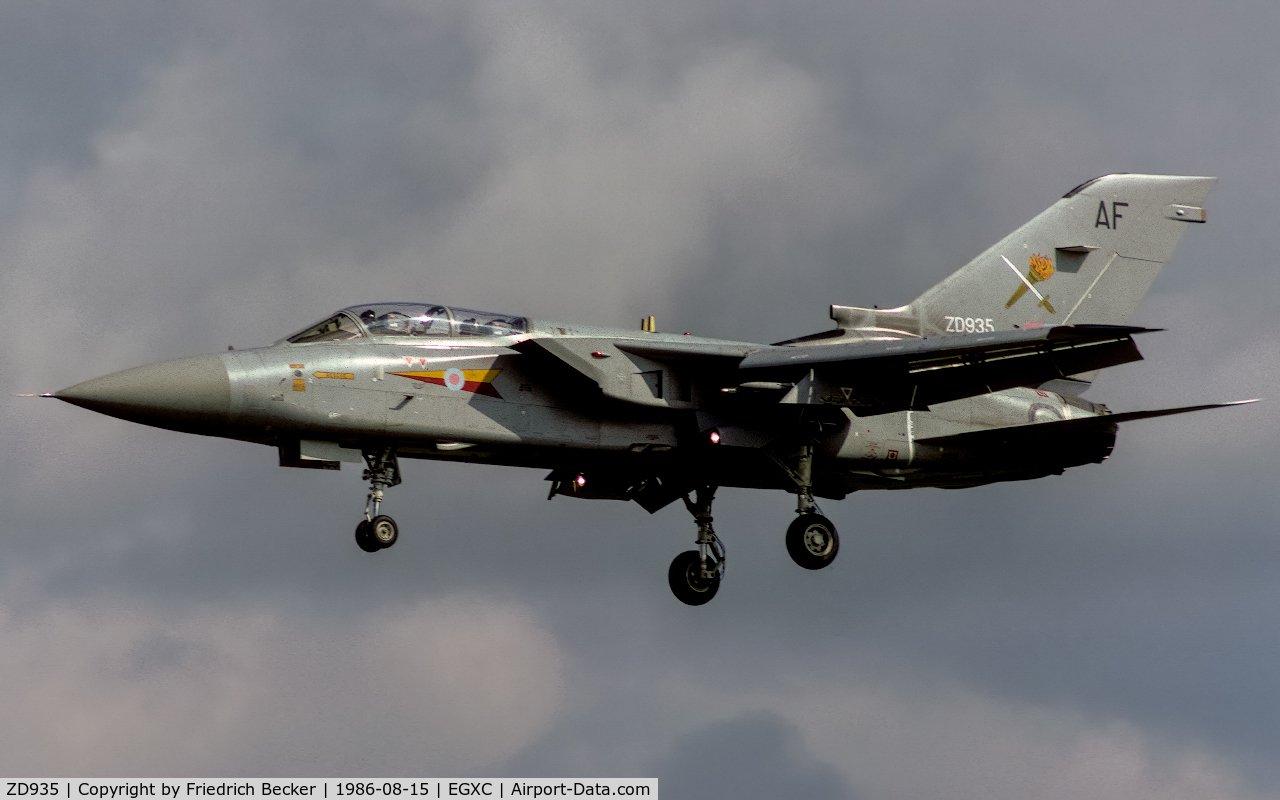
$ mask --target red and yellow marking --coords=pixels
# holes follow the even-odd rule
[[[425,383],[449,388],[446,383],[446,374],[450,372],[461,372],[464,382],[460,390],[495,398],[502,399],[500,395],[492,385],[492,381],[503,371],[499,369],[479,369],[477,370],[449,370],[427,371],[397,372],[391,374]]]

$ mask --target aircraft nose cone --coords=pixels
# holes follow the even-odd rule
[[[228,418],[231,397],[229,376],[222,359],[215,355],[205,355],[134,368],[86,381],[54,393],[54,397],[103,414],[160,427],[190,430],[225,424]]]

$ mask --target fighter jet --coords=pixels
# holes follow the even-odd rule
[[[815,502],[867,489],[958,488],[1048,476],[1109,457],[1121,422],[1223,406],[1230,403],[1119,413],[1082,397],[1099,370],[1142,359],[1133,339],[1152,330],[1126,324],[1185,230],[1206,221],[1205,201],[1214,178],[1115,174],[1086,182],[906,306],[886,309],[831,305],[835,328],[773,345],[660,332],[648,317],[639,330],[591,327],[421,302],[382,302],[349,306],[266,347],[178,359],[96,378],[48,395],[107,415],[176,431],[229,438],[273,447],[283,467],[338,470],[342,462],[363,463],[369,493],[354,538],[370,554],[395,545],[399,526],[382,511],[385,490],[401,483],[400,457],[549,469],[550,497],[634,501],[652,514],[679,499],[696,520],[696,547],[676,556],[669,569],[669,585],[680,602],[699,606],[715,596],[725,570],[725,551],[712,526],[712,499],[719,486],[781,490],[795,495],[797,516],[785,532],[785,547],[797,565],[813,571],[830,565],[840,549],[836,528]]]

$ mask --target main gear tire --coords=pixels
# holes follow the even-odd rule
[[[390,516],[380,515],[373,518],[368,524],[368,534],[371,540],[376,543],[379,549],[389,548],[395,544],[398,538],[398,526]]]
[[[800,567],[810,570],[817,570],[828,566],[835,558],[839,549],[839,538],[834,525],[826,517],[816,514],[802,514],[789,526],[786,536],[786,547],[791,558]]]
[[[714,578],[703,577],[701,559],[698,551],[692,550],[679,554],[672,562],[669,569],[669,585],[676,598],[687,605],[696,606],[709,602],[717,593],[720,583],[718,568]],[[711,561],[713,569],[716,565]]]
[[[370,522],[367,520],[362,520],[357,527],[355,531],[355,540],[360,549],[366,552],[372,553],[382,549],[381,545],[374,539],[370,530]]]

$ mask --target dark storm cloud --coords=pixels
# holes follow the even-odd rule
[[[1279,12],[1270,7],[1080,3],[1039,10],[1005,3],[771,4],[684,3],[671,7],[529,4],[305,4],[171,9],[124,3],[107,15],[59,6],[4,6],[0,162],[12,178],[0,216],[7,391],[45,391],[144,361],[270,342],[333,308],[366,299],[429,298],[582,322],[627,325],[652,312],[664,329],[769,341],[825,328],[828,302],[889,305],[905,302],[1086,178],[1114,170],[1220,174],[1207,226],[1189,232],[1138,319],[1170,330],[1141,343],[1150,360],[1106,373],[1090,397],[1123,409],[1274,393],[1275,206],[1278,66],[1268,55]],[[371,558],[352,547],[349,530],[364,501],[358,474],[280,470],[268,449],[144,429],[46,401],[11,402],[3,411],[5,512],[0,677],[24,693],[6,695],[4,765],[108,774],[446,770],[624,775],[659,769],[673,797],[707,757],[727,779],[791,777],[818,792],[914,797],[1250,796],[1274,790],[1280,711],[1275,705],[1275,416],[1264,406],[1126,425],[1112,461],[1037,482],[957,492],[868,493],[824,506],[845,534],[840,561],[820,574],[800,574],[781,549],[790,498],[724,490],[715,517],[733,560],[715,604],[685,609],[665,592],[665,565],[694,535],[684,512],[546,499],[541,473],[413,462],[387,500],[406,532],[394,552]]]

